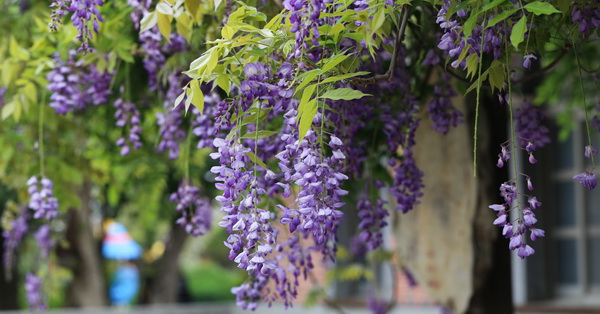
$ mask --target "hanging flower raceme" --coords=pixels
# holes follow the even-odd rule
[[[35,238],[41,251],[42,258],[48,257],[50,251],[54,244],[54,242],[51,238],[51,229],[49,225],[45,224],[40,226],[34,235]]]
[[[383,239],[382,228],[388,225],[386,218],[389,214],[387,210],[385,209],[386,201],[382,199],[377,199],[377,201],[374,205],[369,199],[360,199],[357,204],[359,222],[358,227],[361,232],[356,236],[361,244],[365,245],[365,248],[370,251],[379,248],[383,243]]]
[[[98,9],[104,4],[102,0],[71,0],[68,10],[73,12],[71,19],[78,32],[77,38],[83,43],[77,51],[85,53],[90,50],[89,43],[93,38],[93,33],[98,33],[99,29],[99,22],[105,22]],[[91,23],[91,29],[89,28]]]
[[[141,133],[140,121],[140,113],[133,102],[126,102],[121,98],[119,98],[115,101],[114,106],[117,110],[115,114],[116,122],[116,126],[124,129],[128,129],[127,136],[122,137],[117,140],[116,145],[122,148],[121,149],[120,154],[124,156],[129,154],[131,146],[136,150],[140,148],[142,145],[140,137]]]
[[[202,235],[210,230],[212,221],[212,208],[208,199],[200,195],[201,190],[197,187],[183,181],[176,192],[171,194],[170,199],[173,202],[177,203],[176,210],[183,215],[176,221],[179,225],[185,228],[186,232],[194,236]]]
[[[584,35],[587,35],[593,32],[600,27],[600,9],[598,6],[600,3],[598,0],[593,0],[592,3],[582,4],[584,3],[574,3],[573,8],[571,14],[571,20],[575,23],[579,25],[578,31]]]
[[[271,225],[274,216],[270,211],[260,208],[261,196],[267,192],[263,189],[257,188],[256,179],[252,174],[253,164],[247,155],[251,150],[230,139],[217,139],[213,142],[218,151],[211,154],[211,158],[219,160],[220,165],[212,168],[211,172],[216,174],[216,187],[224,193],[216,198],[221,204],[221,209],[225,215],[219,225],[225,228],[230,235],[225,244],[230,250],[229,258],[235,261],[239,268],[246,270],[251,277],[248,282],[231,290],[237,297],[237,304],[244,308],[255,309],[260,296],[265,297],[262,292],[274,270],[278,267],[276,262],[267,256],[273,251],[273,246],[276,242],[277,232]]]
[[[182,127],[183,120],[182,113],[184,106],[184,101],[179,104],[177,108],[172,108],[173,102],[181,92],[181,88],[184,83],[183,76],[178,73],[172,73],[167,77],[168,87],[163,105],[165,112],[155,114],[157,118],[157,123],[160,128],[159,133],[161,139],[157,147],[158,151],[169,151],[169,158],[174,159],[179,158],[180,148],[180,142],[185,138],[186,134]]]
[[[52,9],[51,14],[51,20],[48,26],[51,31],[57,31],[60,26],[61,24],[62,26],[62,19],[68,10],[67,4],[67,0],[52,0],[52,4],[51,2],[50,7]]]
[[[28,206],[34,213],[32,218],[39,219],[45,219],[50,220],[58,216],[58,200],[54,197],[53,190],[53,182],[47,178],[43,177],[39,180],[35,175],[27,181],[28,191],[30,198]]]
[[[320,35],[318,28],[320,25],[320,14],[326,10],[326,1],[320,0],[285,0],[283,3],[285,9],[290,10],[290,21],[292,24],[290,31],[295,34],[295,50],[290,54],[289,58],[297,58],[301,56],[302,50],[308,51],[311,50],[311,45],[315,47],[319,46],[318,39]]]
[[[4,239],[3,246],[3,261],[5,270],[10,270],[14,261],[15,257],[15,253],[28,229],[28,214],[26,208],[20,208],[20,214],[10,222],[10,229],[4,230],[2,234]],[[7,272],[8,275],[12,272]]]
[[[40,312],[44,312],[47,307],[46,301],[46,297],[43,292],[43,283],[42,279],[35,275],[31,273],[27,273],[25,279],[25,289],[26,297],[28,301],[29,307],[31,311]]]
[[[108,97],[111,93],[110,86],[112,79],[112,74],[107,71],[100,73],[94,64],[86,65],[83,60],[77,61],[77,56],[75,51],[70,51],[68,60],[65,62],[61,60],[59,54],[55,55],[55,67],[50,72],[47,77],[48,83],[47,87],[52,93],[50,97],[50,107],[54,108],[57,114],[64,114],[85,108],[90,105],[98,105],[106,103]]]
[[[442,75],[442,84],[434,86],[434,90],[432,98],[428,105],[427,110],[430,118],[433,122],[432,128],[436,131],[443,134],[447,134],[450,128],[451,127],[455,127],[464,122],[462,118],[463,114],[452,105],[452,97],[457,96],[455,91],[450,84],[448,84],[450,78],[444,73]]]

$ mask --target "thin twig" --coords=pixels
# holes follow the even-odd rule
[[[410,7],[403,6],[401,14],[402,18],[401,23],[397,34],[394,49],[393,55],[391,60],[389,68],[385,74],[378,74],[372,77],[366,78],[358,78],[352,79],[353,82],[362,85],[368,85],[387,80],[387,81],[391,81],[393,79],[393,75],[401,45],[405,36],[405,32],[408,22],[408,18],[410,15]]]

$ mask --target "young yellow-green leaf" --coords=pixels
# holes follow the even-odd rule
[[[268,168],[266,164],[257,156],[252,152],[247,152],[246,154],[251,160],[252,161],[256,164],[260,166],[264,169],[267,170]]]
[[[511,44],[517,49],[518,49],[518,45],[522,42],[523,42],[525,33],[527,29],[526,27],[527,20],[525,16],[523,16],[513,27],[510,37]]]
[[[10,55],[15,58],[25,61],[28,61],[30,58],[30,54],[28,50],[20,46],[14,37],[11,37],[9,48]]]
[[[325,73],[332,69],[340,63],[347,59],[349,55],[341,54],[339,55],[338,55],[329,59],[325,64],[322,69],[322,73]]]
[[[330,90],[325,93],[321,96],[319,98],[329,99],[334,100],[346,100],[359,99],[366,96],[371,96],[370,94],[366,94],[360,91],[349,88],[337,88],[339,89]]]
[[[313,99],[306,104],[304,108],[304,112],[300,119],[299,124],[299,141],[301,142],[312,124],[317,111],[317,99]]]
[[[222,2],[222,0],[214,0],[214,10],[216,11]]]
[[[321,70],[319,69],[315,69],[305,73],[305,75],[301,76],[294,79],[300,79],[302,80],[300,84],[296,87],[296,93],[297,93],[304,87],[312,82],[317,76],[321,74]]]
[[[300,103],[298,109],[298,118],[301,118],[306,105],[310,100],[317,86],[318,85],[310,85],[304,89]]]
[[[176,108],[182,101],[186,93],[184,92],[186,91],[183,92],[176,98],[173,108]]]
[[[216,80],[217,86],[218,86],[229,95],[231,86],[231,83],[228,75],[219,75]]]
[[[148,30],[152,28],[157,24],[158,20],[158,16],[156,11],[155,11],[148,14],[143,17],[140,23],[140,33],[141,33]]]
[[[167,15],[160,13],[158,13],[158,27],[160,32],[167,41],[170,42],[171,26],[171,19]]]
[[[260,139],[269,137],[279,133],[278,131],[260,130],[258,131],[256,131],[248,133],[242,136],[241,137],[241,138],[246,139]]]
[[[228,25],[226,25],[222,28],[221,35],[224,39],[232,39],[234,34],[235,34],[235,30],[230,26]]]
[[[194,19],[196,19],[198,11],[200,4],[200,0],[185,0],[185,7]]]
[[[203,114],[204,106],[204,96],[202,90],[200,89],[200,85],[197,80],[193,80],[190,85],[192,90],[191,96],[192,100],[191,101],[194,106],[198,109],[201,115]]]
[[[380,6],[379,8],[373,17],[372,22],[372,32],[376,32],[383,24],[385,21],[385,11],[384,6]]]
[[[525,9],[530,12],[536,15],[548,15],[556,13],[562,13],[551,4],[547,2],[535,1],[524,6]]]

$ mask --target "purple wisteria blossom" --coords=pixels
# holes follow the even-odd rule
[[[185,138],[186,134],[182,127],[183,120],[182,113],[184,106],[184,101],[175,108],[172,107],[174,101],[182,91],[182,87],[186,82],[183,76],[178,73],[171,73],[167,79],[168,87],[163,105],[165,112],[157,113],[157,124],[159,128],[160,141],[157,147],[158,151],[169,151],[169,158],[174,159],[179,158],[180,148],[180,142]]]
[[[290,21],[292,24],[290,31],[295,34],[295,50],[290,54],[289,58],[299,58],[303,50],[310,51],[312,47],[319,46],[318,39],[320,35],[318,28],[321,24],[320,20],[321,12],[324,12],[326,8],[326,1],[322,0],[284,0],[283,4],[284,8],[290,11]]]
[[[523,67],[527,69],[529,69],[531,65],[532,59],[535,60],[537,60],[537,58],[536,56],[532,54],[529,54],[524,56]]]
[[[504,204],[493,204],[488,207],[497,212],[495,221],[492,224],[502,228],[502,233],[505,238],[510,239],[509,244],[509,250],[517,250],[517,255],[522,259],[533,254],[535,250],[525,242],[527,230],[529,230],[531,240],[536,241],[540,238],[545,236],[544,230],[534,227],[537,221],[534,211],[538,209],[542,204],[535,196],[529,195],[527,203],[529,207],[521,207],[521,205],[517,205],[513,207],[513,203],[517,200],[518,194],[514,181],[503,182],[500,188],[500,195],[504,200]],[[519,210],[519,218],[513,222],[509,221],[508,215],[510,210]],[[527,176],[528,189],[533,190],[530,177]]]
[[[52,9],[51,12],[51,20],[48,26],[51,31],[57,31],[60,26],[61,24],[62,26],[62,19],[68,10],[67,4],[67,0],[52,0],[52,2],[49,7]]]
[[[432,128],[436,131],[443,134],[447,134],[450,128],[451,127],[455,127],[464,122],[462,118],[463,114],[452,105],[452,97],[457,95],[451,85],[446,83],[450,80],[444,72],[442,75],[442,84],[434,86],[434,90],[432,98],[427,107],[427,111],[433,123]]]
[[[50,220],[54,218],[58,215],[58,200],[54,197],[53,190],[53,182],[47,178],[43,177],[39,180],[35,175],[27,181],[28,191],[30,198],[28,206],[34,213],[33,218],[38,219],[45,219]]]
[[[511,24],[504,20],[491,27],[484,28],[483,21],[477,22],[468,38],[464,38],[463,27],[462,23],[468,18],[464,10],[460,10],[448,18],[448,13],[451,9],[450,6],[453,2],[449,0],[444,0],[443,4],[437,16],[436,22],[444,32],[437,47],[441,50],[447,52],[449,57],[455,60],[450,64],[455,68],[466,68],[466,59],[470,56],[474,54],[478,60],[482,46],[482,31],[483,33],[483,52],[492,56],[496,60],[500,58],[502,54],[503,45],[506,35],[511,33]],[[463,49],[468,49],[466,56],[459,64],[459,56],[463,53]],[[518,13],[513,15],[518,18]],[[510,16],[507,20],[511,20]]]
[[[140,125],[141,121],[139,112],[134,103],[130,102],[125,102],[122,98],[118,98],[114,103],[114,107],[117,109],[115,114],[116,122],[116,126],[125,130],[128,130],[127,135],[118,139],[116,145],[121,148],[120,154],[124,156],[129,154],[131,146],[136,150],[140,148],[142,145],[140,137],[142,131]]]
[[[99,22],[105,22],[98,9],[104,4],[102,0],[71,0],[70,4],[68,8],[69,11],[73,12],[71,19],[78,32],[77,38],[83,43],[77,51],[85,53],[90,50],[89,43],[93,38],[93,32],[98,34],[99,28]],[[91,24],[91,30],[90,27],[90,22]]]
[[[51,238],[51,229],[49,225],[45,224],[40,226],[36,232],[35,231],[34,237],[36,240],[41,251],[42,258],[47,258],[51,249],[55,242]]]
[[[10,229],[4,230],[2,234],[4,239],[3,246],[3,259],[4,267],[8,274],[12,273],[9,271],[12,267],[15,257],[15,253],[28,229],[28,217],[27,208],[24,207],[20,209],[20,214],[10,222]]]
[[[68,112],[84,109],[87,105],[98,105],[106,103],[111,92],[110,85],[112,78],[112,74],[107,72],[102,73],[98,71],[95,65],[85,65],[83,60],[76,61],[77,54],[73,51],[69,51],[69,59],[65,62],[61,60],[59,54],[55,55],[55,66],[47,77],[49,82],[47,87],[52,93],[50,97],[50,107],[54,108],[57,114],[65,114]]]
[[[177,223],[181,226],[185,228],[186,232],[194,236],[202,235],[210,230],[212,221],[212,208],[208,199],[200,195],[201,190],[197,187],[183,181],[176,192],[171,194],[170,199],[173,202],[177,203],[176,210],[182,214],[182,217],[177,220]]]
[[[600,25],[600,9],[598,6],[600,2],[599,0],[594,0],[590,3],[573,3],[573,9],[571,13],[571,18],[573,22],[579,25],[578,31],[584,35],[587,35],[595,31]]]
[[[35,275],[31,273],[27,273],[25,280],[25,291],[29,306],[30,310],[34,312],[43,312],[47,309],[46,301],[46,297],[43,292],[43,284],[42,279]]]
[[[365,247],[369,251],[379,248],[383,243],[383,238],[382,229],[388,225],[386,218],[389,214],[387,210],[383,207],[388,203],[382,199],[378,199],[374,205],[369,199],[360,199],[357,204],[359,222],[358,227],[361,232],[356,237]]]
[[[594,190],[597,184],[596,175],[591,172],[585,171],[581,173],[574,176],[573,179],[577,181],[583,186],[589,190]]]
[[[528,150],[535,150],[541,148],[550,142],[549,131],[547,127],[543,123],[547,118],[546,114],[538,107],[532,105],[529,101],[525,101],[522,106],[515,111],[514,118],[516,123],[515,127],[515,131],[519,138],[520,143],[523,148],[527,148],[528,144],[532,144]]]

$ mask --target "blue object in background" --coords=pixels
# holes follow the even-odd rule
[[[131,260],[140,258],[142,254],[141,246],[131,238],[126,229],[122,224],[113,221],[107,222],[106,230],[106,234],[103,241],[102,254],[106,258],[120,260]]]
[[[109,289],[109,297],[113,305],[118,305],[122,306],[131,304],[138,292],[139,288],[139,271],[133,264],[122,264],[116,270]]]

